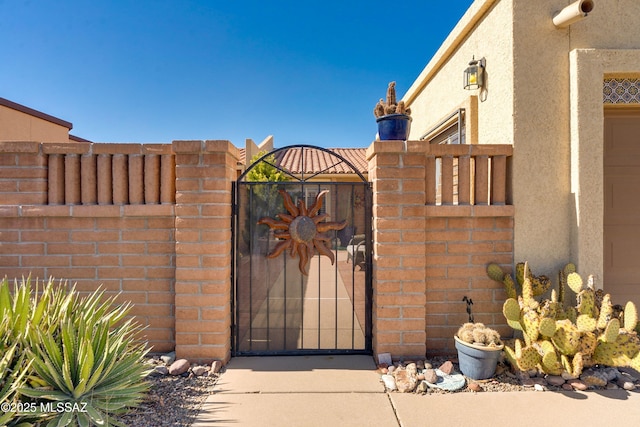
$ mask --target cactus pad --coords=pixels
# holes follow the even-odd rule
[[[556,322],[556,332],[552,338],[553,343],[562,354],[571,355],[575,354],[578,351],[580,344],[581,333],[575,325],[568,320],[560,320]]]
[[[567,275],[567,285],[573,292],[577,294],[581,291],[583,287],[583,283],[582,279],[578,273],[574,272],[573,272]]]
[[[632,301],[628,301],[625,306],[624,311],[624,329],[628,332],[633,332],[635,329],[638,322],[638,318],[636,306]]]
[[[512,298],[516,299],[517,297],[517,293],[514,280],[512,276],[509,274],[505,274],[503,279],[502,281],[504,285],[504,288],[508,298]]]
[[[554,336],[556,331],[556,322],[553,318],[545,317],[540,320],[539,328],[540,334],[545,337],[549,338]]]
[[[496,281],[501,282],[504,280],[505,274],[501,267],[498,264],[494,263],[490,263],[489,265],[488,263],[486,270],[488,275],[492,280]]]
[[[504,302],[503,307],[503,314],[507,320],[519,321],[521,316],[521,310],[518,301],[512,298],[509,298]]]
[[[593,332],[596,328],[597,323],[596,319],[585,314],[582,314],[577,317],[576,322],[577,327],[580,332]]]
[[[540,355],[534,347],[528,346],[521,350],[520,355],[516,360],[519,368],[524,371],[534,369],[540,362]]]
[[[613,316],[613,306],[611,302],[610,294],[605,294],[602,299],[600,306],[600,310],[598,319],[597,324],[598,329],[604,329],[609,321]]]
[[[616,340],[620,332],[620,321],[616,318],[612,318],[607,324],[600,338],[600,340],[606,343],[614,343]]]

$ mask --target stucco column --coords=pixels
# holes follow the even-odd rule
[[[231,344],[231,224],[232,205],[231,184],[236,175],[236,167],[239,156],[237,148],[227,141],[173,141],[173,148],[176,155],[176,242],[175,325],[177,358],[206,361],[219,360],[226,361],[230,358]]]
[[[373,187],[373,235],[374,245],[373,268],[373,341],[374,354],[390,352],[394,359],[409,359],[424,358],[426,353],[426,334],[425,307],[426,301],[425,190],[425,166],[424,143],[393,141],[376,141],[368,148],[369,177]]]

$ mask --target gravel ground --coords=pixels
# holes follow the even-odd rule
[[[192,425],[203,403],[208,395],[212,393],[219,376],[212,376],[206,375],[197,377],[191,374],[187,376],[150,376],[151,387],[146,397],[140,406],[121,418],[125,425],[133,427],[157,427],[172,426],[187,427]]]

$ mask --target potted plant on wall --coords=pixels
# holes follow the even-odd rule
[[[469,322],[462,325],[454,337],[455,342],[455,346],[458,351],[459,366],[462,373],[468,377],[475,380],[480,380],[493,377],[496,371],[497,363],[502,353],[504,346],[501,340],[499,333],[493,329],[487,327],[483,324],[474,322],[471,310],[472,300],[465,296],[462,300],[467,302],[467,312],[469,316]]]
[[[396,102],[395,82],[390,82],[387,89],[386,101],[382,99],[375,105],[374,112],[378,126],[378,140],[406,140],[408,136],[412,119],[410,109],[406,107],[404,101]]]

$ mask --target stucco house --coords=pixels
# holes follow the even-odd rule
[[[450,133],[456,143],[459,122],[465,144],[512,144],[514,151],[512,167],[511,197],[515,206],[514,229],[514,256],[516,261],[528,260],[537,274],[554,274],[563,263],[573,260],[583,274],[594,274],[597,285],[611,293],[615,300],[632,300],[640,304],[640,218],[638,211],[640,168],[640,94],[640,2],[633,0],[586,1],[558,0],[475,0],[471,6],[404,96],[413,113],[410,139],[441,143]],[[484,68],[484,85],[478,90],[463,89],[463,73],[472,59],[480,60]],[[566,8],[565,13],[583,19],[555,24],[553,18]]]

